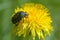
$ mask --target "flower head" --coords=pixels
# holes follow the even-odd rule
[[[35,40],[36,34],[37,34],[39,39],[43,39],[44,40],[44,37],[48,35],[50,35],[50,33],[52,30],[52,25],[51,24],[52,22],[48,9],[44,7],[44,6],[40,4],[28,3],[29,4],[25,4],[20,7],[22,8],[19,8],[15,9],[15,13],[22,11],[27,13],[28,15],[27,19],[26,17],[25,17],[21,19],[18,23],[17,27],[15,29],[17,30],[15,30],[17,35],[19,36],[23,35],[25,37],[27,35],[31,35],[33,39],[34,40]]]

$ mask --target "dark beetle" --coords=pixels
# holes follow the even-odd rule
[[[17,12],[12,18],[12,23],[15,24],[20,21],[23,17],[27,17],[28,15],[26,12],[20,11],[21,12]]]

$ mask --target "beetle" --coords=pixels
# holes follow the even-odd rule
[[[22,18],[27,17],[28,16],[27,12],[20,11],[16,13],[12,18],[12,20],[11,20],[13,24],[15,24],[22,20]]]

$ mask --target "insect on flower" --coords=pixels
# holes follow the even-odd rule
[[[21,12],[17,12],[12,18],[12,23],[15,24],[21,20],[23,18],[28,16],[28,14],[26,12],[20,11]]]
[[[16,35],[19,37],[23,36],[25,40],[27,39],[27,40],[36,40],[36,36],[39,40],[45,40],[45,38],[47,35],[50,35],[51,31],[53,31],[53,28],[51,24],[52,22],[51,16],[50,16],[49,9],[47,8],[43,5],[42,4],[35,4],[35,3],[27,3],[23,5],[20,8],[18,7],[16,8],[14,13],[15,15],[12,16],[12,23],[16,25],[14,28],[14,31]],[[17,24],[17,25],[16,24]]]

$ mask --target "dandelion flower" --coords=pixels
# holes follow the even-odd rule
[[[39,37],[37,38],[44,40],[44,38],[48,35],[50,35],[50,33],[53,29],[51,24],[52,22],[49,11],[47,8],[44,8],[46,7],[40,4],[28,3],[23,5],[19,8],[19,6],[16,10],[15,8],[15,13],[14,14],[21,11],[26,12],[27,12],[28,16],[27,18],[23,17],[25,18],[21,18],[23,19],[19,21],[17,27],[15,29],[17,35],[19,36],[23,35],[25,37],[27,35],[31,35],[32,39],[35,40],[36,35]]]

